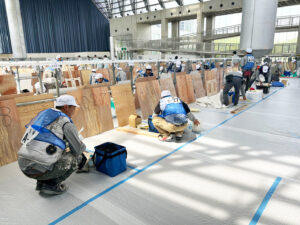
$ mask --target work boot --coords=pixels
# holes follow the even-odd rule
[[[75,172],[78,173],[85,173],[89,172],[89,163],[88,165],[90,158],[90,154],[87,152],[83,152],[82,155],[83,159],[82,157],[82,162],[81,162],[77,171]]]
[[[44,183],[41,188],[40,191],[41,194],[50,195],[58,195],[63,193],[69,188],[64,184],[60,184],[62,183],[55,185],[51,186],[53,185],[46,184]]]
[[[43,183],[41,181],[37,180],[36,189],[34,190],[39,191],[40,191],[42,187]]]
[[[168,142],[172,141],[172,135],[166,136],[159,135],[158,138],[159,140],[164,142]]]
[[[175,139],[176,137],[176,141],[180,141],[182,139],[183,135],[181,134],[176,134],[176,135]]]

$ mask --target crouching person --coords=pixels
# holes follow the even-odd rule
[[[187,104],[185,103],[179,98],[171,95],[170,91],[164,90],[161,94],[161,98],[159,102],[154,111],[152,122],[155,127],[159,132],[159,140],[164,141],[171,141],[174,135],[177,141],[182,139],[183,132],[187,128],[188,120],[189,119],[194,122],[194,125],[199,125],[199,122],[194,116],[191,112]]]
[[[71,119],[76,107],[78,107],[73,96],[67,95],[63,95],[57,99],[56,108],[54,109],[48,109],[41,112],[27,125],[27,129],[24,136],[21,141],[22,145],[18,153],[18,159],[19,167],[26,176],[37,180],[36,190],[43,194],[52,195],[61,194],[67,190],[67,186],[61,183],[65,180],[75,171],[84,167],[88,166],[88,155],[85,151],[86,147],[81,141],[76,128]]]

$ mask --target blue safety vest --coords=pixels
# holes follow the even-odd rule
[[[26,125],[26,129],[27,128],[31,127],[34,131],[38,132],[38,135],[32,140],[35,140],[51,144],[60,148],[64,150],[66,147],[66,145],[64,141],[56,135],[50,130],[47,127],[55,121],[60,117],[66,117],[72,124],[72,120],[64,113],[60,111],[57,111],[53,109],[48,109],[39,113],[36,117],[32,119],[30,123]],[[23,137],[26,138],[26,135]]]
[[[254,56],[251,54],[247,54],[247,61],[245,65],[243,66],[243,70],[252,70],[254,66],[255,60]]]
[[[168,122],[177,125],[182,125],[186,123],[187,123],[187,114],[180,99],[177,97],[170,96],[166,96],[160,100],[160,107],[162,111],[162,117]]]

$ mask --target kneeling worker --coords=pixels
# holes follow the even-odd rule
[[[194,116],[191,112],[187,104],[182,101],[179,97],[171,96],[170,90],[164,90],[161,94],[161,98],[159,102],[154,111],[152,122],[155,127],[160,133],[159,140],[164,141],[171,141],[174,134],[177,141],[181,140],[183,133],[187,126],[188,119],[194,122],[194,125],[199,125],[200,123]]]
[[[37,180],[36,190],[43,194],[52,195],[56,195],[61,194],[67,190],[67,186],[61,183],[65,180],[75,171],[79,169],[80,170],[88,166],[89,155],[85,151],[86,147],[80,139],[79,135],[76,128],[71,119],[76,107],[78,107],[73,96],[67,95],[63,95],[57,99],[56,108],[45,110],[41,112],[27,125],[27,129],[24,136],[21,141],[22,145],[18,153],[18,159],[19,167],[26,176]]]
[[[101,83],[103,83],[110,82],[102,76],[104,75],[100,73],[98,73],[95,78],[96,78],[95,83],[96,84]]]

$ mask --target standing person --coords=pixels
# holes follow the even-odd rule
[[[231,66],[234,67],[239,67],[241,60],[239,56],[238,56],[236,51],[233,51],[232,62]]]
[[[191,112],[187,104],[182,101],[179,97],[171,96],[170,90],[165,90],[161,92],[161,98],[159,102],[155,108],[152,121],[154,126],[160,132],[159,139],[161,141],[171,141],[174,134],[177,141],[181,140],[183,133],[186,128],[188,123],[188,119],[194,122],[194,125],[199,125],[200,123]]]
[[[116,75],[116,81],[119,82],[127,80],[127,78],[126,74],[120,66],[118,69],[117,77]]]
[[[175,63],[174,61],[176,68],[176,72],[181,72],[182,68],[182,63],[181,62],[178,58],[178,56],[175,56]]]
[[[67,186],[61,183],[65,180],[76,170],[88,166],[88,161],[89,157],[87,152],[85,152],[86,147],[80,139],[79,135],[76,128],[71,119],[76,107],[79,107],[76,102],[73,96],[67,95],[62,95],[57,99],[56,108],[45,110],[41,112],[27,125],[27,129],[24,136],[21,141],[22,145],[18,153],[18,159],[19,167],[26,176],[37,180],[36,190],[43,194],[52,195],[56,195],[61,194],[67,190]]]
[[[234,104],[235,107],[238,104],[239,100],[240,91],[242,83],[242,72],[238,71],[234,72],[233,70],[232,72],[228,73],[225,77],[226,80],[224,89],[223,90],[223,101],[225,106],[227,106],[229,105],[228,94],[231,88],[234,87],[235,91]],[[244,99],[245,99],[243,91],[242,92]]]
[[[91,84],[95,84],[96,78],[97,73],[96,75],[96,69],[92,69],[92,73],[90,75],[89,83]]]
[[[255,67],[255,59],[253,55],[252,54],[252,49],[247,47],[246,54],[242,59],[241,62],[241,66],[243,74],[243,78],[245,79],[245,83],[243,85],[243,89],[244,87],[246,93],[248,89],[249,89],[257,77],[253,76]]]

